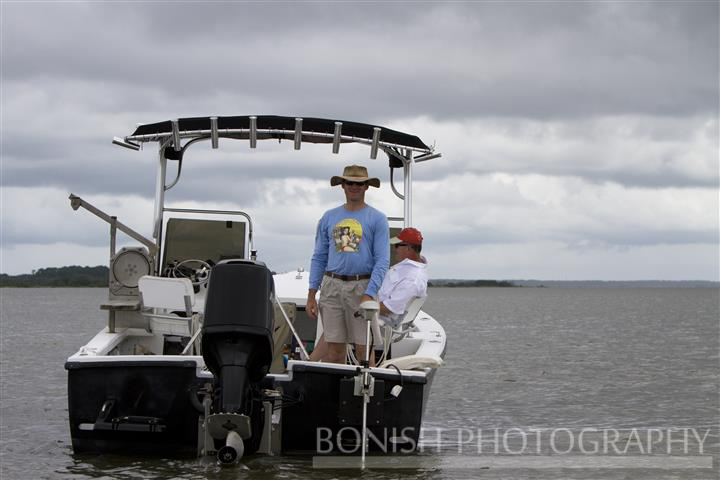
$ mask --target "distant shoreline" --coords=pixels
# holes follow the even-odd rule
[[[438,287],[449,288],[476,288],[480,287],[501,288],[516,287],[519,286],[509,281],[487,280],[459,280],[437,279],[430,279],[428,282],[428,288]]]
[[[514,287],[537,288],[720,288],[720,282],[715,281],[693,280],[674,281],[656,280],[616,281],[586,280],[570,280],[566,281],[550,280],[505,280],[501,281],[489,280],[458,280],[436,279],[429,281],[428,287],[458,288],[493,287]]]
[[[654,280],[620,281],[576,280],[561,281],[555,280],[515,280],[457,279],[430,279],[428,284],[429,288],[508,288],[519,287],[542,288],[720,288],[720,282],[698,280],[676,281]],[[109,269],[105,266],[67,266],[38,269],[29,274],[14,275],[0,274],[0,287],[30,288],[43,287],[56,287],[60,288],[75,287],[108,287]]]
[[[527,287],[552,288],[720,288],[720,282],[716,281],[694,280],[613,280],[609,281],[597,280],[570,280],[566,281],[550,280],[511,280],[511,282],[517,286]]]
[[[108,287],[109,277],[109,269],[105,266],[97,266],[93,267],[85,266],[67,266],[65,267],[57,267],[45,268],[36,270],[29,274],[14,275],[0,274],[0,287],[32,288],[37,287]]]

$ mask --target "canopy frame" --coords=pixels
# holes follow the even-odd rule
[[[165,192],[177,184],[181,173],[183,156],[189,146],[204,140],[210,141],[212,150],[219,148],[220,139],[247,140],[251,149],[257,148],[257,140],[277,139],[281,141],[285,139],[292,142],[294,150],[300,150],[303,142],[331,144],[333,154],[338,154],[342,143],[357,143],[370,146],[370,159],[376,159],[378,150],[382,151],[388,156],[390,165],[390,189],[403,203],[403,215],[401,219],[404,227],[412,226],[412,176],[413,164],[441,157],[435,150],[434,146],[427,146],[418,137],[373,125],[326,119],[272,116],[208,117],[175,119],[163,122],[138,126],[133,134],[122,138],[115,137],[112,143],[134,150],[140,150],[145,142],[158,142],[159,158],[156,174],[156,183],[153,236],[159,244],[162,231],[163,213],[172,209],[165,208]],[[178,161],[177,175],[171,183],[166,183],[167,161]],[[395,168],[403,168],[403,192],[399,192],[394,183],[393,173]]]

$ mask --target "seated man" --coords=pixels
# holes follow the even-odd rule
[[[394,248],[396,256],[400,261],[390,268],[384,278],[378,294],[378,300],[380,304],[380,318],[384,323],[393,327],[397,327],[411,298],[427,296],[427,284],[428,280],[426,267],[427,261],[421,254],[423,237],[420,231],[410,227],[402,230],[397,236],[390,239],[390,243]],[[321,361],[325,359],[327,354],[327,344],[322,335],[309,358],[312,361]],[[378,329],[374,327],[373,331],[378,341]]]
[[[423,237],[420,231],[411,227],[402,230],[397,236],[389,240],[394,249],[396,258],[400,260],[387,271],[378,294],[378,299],[380,303],[380,320],[394,328],[398,326],[411,298],[426,296],[428,279],[426,266],[428,262],[421,255]]]

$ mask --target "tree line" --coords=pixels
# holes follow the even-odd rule
[[[29,274],[14,275],[0,274],[0,287],[108,287],[109,268],[105,266],[66,266],[64,267],[51,267],[34,270]],[[482,280],[433,279],[428,282],[428,287],[511,287],[518,286],[508,281]]]
[[[509,281],[485,280],[456,280],[436,279],[428,281],[428,287],[515,287],[516,285]]]
[[[0,287],[108,287],[109,268],[105,266],[66,266],[64,267],[51,267],[34,270],[29,274],[14,275],[0,274]]]

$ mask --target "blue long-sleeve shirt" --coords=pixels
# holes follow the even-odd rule
[[[362,210],[350,211],[341,206],[327,211],[318,222],[315,240],[315,247],[311,262],[309,288],[318,290],[325,271],[343,275],[359,275],[370,274],[371,278],[365,293],[371,296],[376,296],[389,265],[389,228],[386,216],[378,210],[366,204]]]

